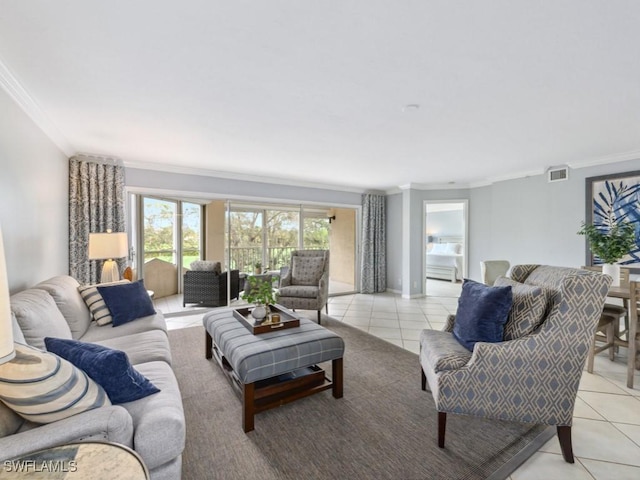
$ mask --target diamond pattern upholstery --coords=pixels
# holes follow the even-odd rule
[[[520,265],[512,267],[511,276],[513,281],[543,288],[549,296],[545,317],[539,329],[516,339],[499,343],[477,343],[468,362],[459,368],[437,369],[432,357],[435,353],[427,351],[435,344],[433,337],[444,333],[424,331],[421,340],[420,361],[423,373],[423,389],[428,381],[438,411],[479,416],[512,421],[570,427],[579,382],[592,338],[599,320],[610,283],[610,277],[579,269],[534,265]],[[444,330],[450,329],[455,317],[451,316]],[[572,453],[564,459],[573,461]],[[441,446],[444,446],[444,433],[442,433]]]
[[[297,250],[292,252],[291,259],[291,267],[281,279],[278,294],[278,303],[288,308],[293,309],[318,310],[318,323],[321,323],[321,311],[323,307],[327,306],[329,274],[329,250]]]

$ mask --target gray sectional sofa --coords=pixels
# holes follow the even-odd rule
[[[78,290],[78,282],[70,276],[58,276],[11,296],[11,308],[14,318],[14,340],[44,349],[44,337],[65,338],[94,343],[125,351],[134,367],[161,390],[157,393],[131,402],[94,409],[53,423],[38,425],[24,420],[0,402],[0,460],[5,460],[36,450],[73,442],[94,440],[115,442],[129,446],[141,456],[150,472],[152,480],[177,479],[181,477],[182,452],[185,445],[185,421],[181,397],[177,381],[171,367],[171,355],[165,321],[161,313],[141,318],[117,327],[99,326],[91,320],[91,315]]]

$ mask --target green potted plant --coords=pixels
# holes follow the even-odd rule
[[[578,234],[585,235],[589,244],[591,251],[604,263],[603,268],[603,272],[613,277],[613,286],[619,286],[620,272],[620,268],[617,262],[627,254],[636,244],[635,229],[633,224],[626,222],[616,223],[607,231],[600,229],[593,225],[587,225],[583,222]]]
[[[257,275],[262,273],[262,263],[260,262],[256,262],[254,265],[254,273]]]
[[[276,303],[275,293],[272,284],[272,277],[258,277],[252,276],[247,278],[248,286],[241,298],[256,305],[251,314],[255,319],[264,319],[267,315],[269,306]]]

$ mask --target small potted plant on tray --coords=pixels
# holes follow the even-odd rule
[[[272,277],[257,277],[253,276],[247,278],[248,288],[246,288],[242,298],[248,302],[255,304],[255,306],[251,314],[255,318],[259,320],[267,317],[269,305],[276,303],[275,294],[272,284]]]
[[[603,273],[610,275],[613,279],[612,285],[619,286],[620,274],[620,266],[616,263],[628,253],[636,244],[635,228],[632,223],[625,222],[623,223],[614,223],[612,227],[607,231],[600,229],[594,225],[587,225],[582,222],[582,227],[578,234],[585,235],[589,244],[591,251],[604,263],[603,268]]]

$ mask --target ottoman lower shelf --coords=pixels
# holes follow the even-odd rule
[[[241,397],[243,405],[242,423],[244,432],[248,432],[254,429],[254,415],[264,411],[332,388],[334,398],[341,398],[343,394],[342,389],[342,358],[332,360],[332,379],[327,377],[324,370],[316,365],[302,368],[273,377],[246,384],[242,383],[220,350],[211,338],[210,334],[206,331],[206,348],[207,358],[214,357],[236,391]]]

